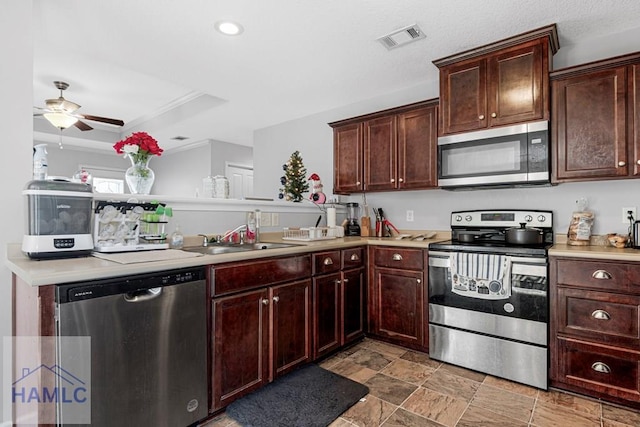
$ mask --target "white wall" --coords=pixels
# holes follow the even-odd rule
[[[0,55],[4,64],[0,67],[0,81],[4,82],[2,99],[5,101],[0,103],[0,127],[3,133],[1,145],[3,153],[0,157],[0,167],[2,183],[0,187],[0,198],[4,205],[0,230],[0,259],[6,259],[6,243],[20,241],[23,233],[22,221],[24,208],[21,192],[25,183],[30,180],[32,155],[32,91],[33,86],[32,0],[3,0],[2,5],[3,13],[0,14]],[[0,266],[0,337],[11,336],[11,274],[2,262]],[[0,413],[0,421],[10,421],[11,414]],[[0,401],[10,400],[10,396],[3,395],[0,389]]]
[[[155,172],[155,180],[152,190],[152,194],[171,195],[178,195],[184,197],[195,197],[196,188],[201,195],[202,191],[202,178],[206,177],[209,173],[210,167],[211,145],[208,143],[202,143],[193,148],[175,152],[163,153],[163,155],[152,159],[149,165]]]
[[[634,206],[640,207],[640,180],[623,180],[564,184],[553,187],[449,192],[442,190],[430,190],[403,192],[369,193],[367,197],[370,206],[383,208],[393,223],[399,228],[449,230],[449,212],[456,210],[492,208],[513,208],[543,209],[555,211],[555,231],[561,233],[566,231],[577,197],[587,197],[596,216],[594,233],[601,234],[611,232],[627,233],[627,226],[621,222],[621,207]],[[418,101],[438,97],[438,82],[426,82],[420,86],[374,98],[368,101],[327,111],[256,131],[254,143],[254,156],[261,161],[256,163],[254,171],[256,191],[266,194],[277,194],[283,164],[293,150],[300,150],[309,173],[316,172],[322,177],[325,193],[330,193],[333,186],[333,141],[332,130],[326,123]],[[640,50],[640,27],[615,36],[589,40],[574,46],[562,46],[554,58],[555,68],[569,66]],[[414,210],[415,222],[406,222],[406,210]],[[355,194],[344,198],[362,203],[362,195]]]

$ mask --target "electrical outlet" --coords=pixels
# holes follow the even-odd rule
[[[627,224],[629,224],[629,220],[628,216],[630,211],[633,217],[634,221],[638,219],[636,213],[636,207],[623,207],[622,210],[622,223]]]
[[[279,225],[279,213],[272,213],[271,216],[271,225],[274,226],[274,227]]]
[[[270,227],[272,223],[271,218],[271,213],[261,212],[260,215],[260,226],[263,227]]]
[[[407,210],[406,213],[406,221],[409,222],[413,222],[414,220],[414,211],[412,210]]]

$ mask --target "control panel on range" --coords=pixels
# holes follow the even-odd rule
[[[460,211],[452,212],[451,217],[451,226],[476,226],[480,227],[501,226],[507,227],[523,223],[530,227],[543,227],[548,228],[552,227],[552,216],[549,211],[521,210],[502,210],[488,211],[485,210],[481,211]]]

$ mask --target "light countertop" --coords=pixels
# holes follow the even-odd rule
[[[319,251],[341,249],[365,245],[378,245],[426,249],[430,243],[447,239],[448,235],[440,233],[433,238],[421,241],[399,240],[392,238],[360,237],[348,237],[317,241],[305,242],[283,240],[279,237],[271,236],[264,242],[287,243],[295,246],[284,248],[251,251],[212,255],[204,255],[186,258],[123,264],[91,256],[76,258],[41,260],[31,260],[21,250],[20,244],[8,244],[7,249],[7,258],[5,262],[8,268],[25,282],[33,286],[67,283],[154,272],[189,267],[218,264],[236,261],[243,261],[268,257],[283,256],[289,256]]]
[[[326,250],[342,249],[365,245],[392,246],[402,248],[410,248],[427,249],[430,243],[449,239],[451,235],[446,232],[440,232],[432,238],[421,241],[399,240],[394,238],[352,237],[306,242],[282,240],[277,233],[270,233],[264,242],[285,243],[296,245],[291,247],[274,249],[249,251],[214,255],[204,255],[178,259],[123,264],[91,256],[75,258],[44,260],[39,261],[30,259],[21,251],[20,244],[15,243],[7,245],[7,258],[5,262],[9,269],[24,281],[32,286],[67,283],[176,269],[279,256],[288,256]],[[631,248],[620,249],[608,246],[571,246],[566,244],[566,240],[558,239],[557,243],[549,250],[549,255],[591,259],[640,262],[640,250]]]

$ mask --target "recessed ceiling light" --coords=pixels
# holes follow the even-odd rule
[[[240,24],[230,21],[220,21],[215,24],[215,29],[223,34],[228,35],[238,35],[243,32],[243,28]]]

